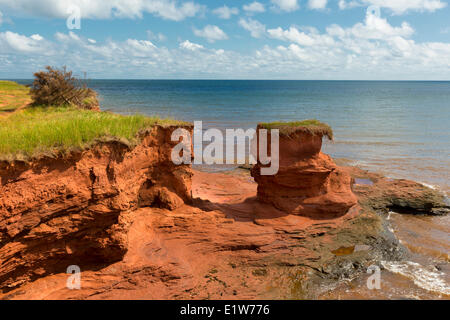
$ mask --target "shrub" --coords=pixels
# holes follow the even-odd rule
[[[46,106],[72,105],[84,109],[98,109],[97,93],[92,89],[87,87],[86,82],[78,79],[72,75],[72,71],[67,71],[66,67],[59,69],[47,66],[45,71],[39,71],[34,74],[35,78],[31,86],[30,94],[31,94],[33,101],[33,105]]]

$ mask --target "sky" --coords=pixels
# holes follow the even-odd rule
[[[32,79],[32,74],[48,65],[57,67],[66,66],[77,74],[85,74],[92,79],[276,79],[323,80],[450,80],[450,5],[444,0],[195,0],[0,0],[0,79]]]

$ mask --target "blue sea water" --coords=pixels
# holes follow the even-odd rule
[[[202,120],[205,127],[232,128],[255,128],[257,123],[278,120],[289,121],[315,118],[331,125],[335,133],[335,142],[325,142],[323,151],[336,158],[344,158],[364,168],[381,172],[390,176],[411,179],[438,186],[445,191],[450,191],[450,82],[352,81],[276,81],[216,80],[91,80],[89,85],[99,92],[102,109],[122,113],[138,113],[171,117],[187,121]]]

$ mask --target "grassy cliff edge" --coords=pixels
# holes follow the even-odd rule
[[[82,149],[88,148],[100,140],[119,140],[131,146],[136,145],[139,141],[139,132],[157,125],[164,126],[176,125],[181,126],[188,125],[188,123],[170,119],[162,119],[158,117],[150,117],[138,114],[127,116],[107,112],[103,112],[81,109],[71,106],[64,106],[42,107],[29,106],[0,118],[0,160],[12,161],[17,160],[28,160],[45,156],[56,155]],[[0,100],[6,95],[13,106],[18,105],[17,99],[22,99],[23,92],[16,100],[12,98],[17,87],[12,81],[7,87],[5,80],[1,87]]]
[[[25,106],[31,102],[30,91],[27,87],[12,81],[8,81],[0,80],[0,116],[8,112],[12,112],[20,108]]]
[[[298,121],[288,122],[283,122],[281,121],[277,122],[263,123],[259,123],[259,127],[270,130],[271,129],[279,129],[280,135],[289,136],[296,132],[301,131],[309,133],[315,135],[327,136],[329,140],[333,140],[333,130],[329,125],[314,119],[309,120]]]

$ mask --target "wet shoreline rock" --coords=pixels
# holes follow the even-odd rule
[[[404,179],[393,179],[385,177],[379,174],[366,171],[356,167],[343,167],[351,175],[353,179],[364,179],[373,183],[354,183],[352,186],[353,192],[358,196],[360,204],[373,210],[383,212],[394,211],[400,213],[412,214],[445,215],[450,213],[450,207],[448,204],[446,196],[442,193],[416,182]]]

